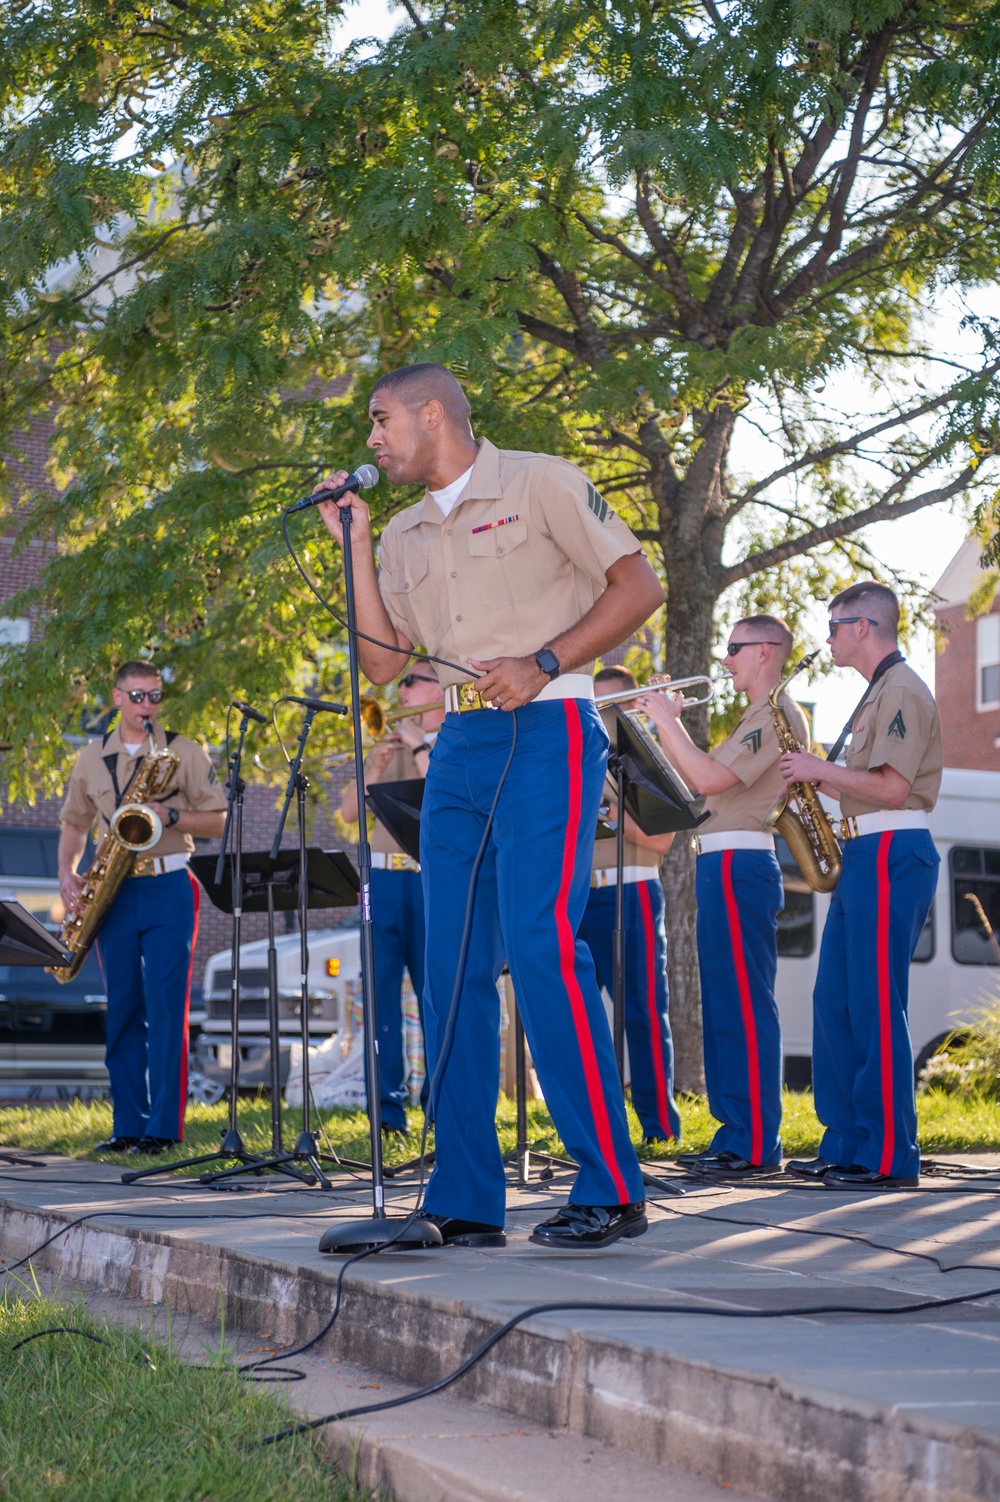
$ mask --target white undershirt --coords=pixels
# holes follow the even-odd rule
[[[123,746],[131,757],[135,757],[142,748],[144,743],[141,741],[137,743],[127,743],[122,741]]]
[[[474,466],[470,466],[461,476],[443,489],[436,491],[431,490],[427,493],[433,498],[443,515],[447,517],[454,507],[472,475]]]

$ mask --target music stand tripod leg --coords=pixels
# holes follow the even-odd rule
[[[278,999],[277,957],[275,938],[274,872],[267,881],[268,952],[268,999],[271,1148],[252,1162],[211,1174],[202,1174],[200,1182],[212,1184],[248,1173],[277,1172],[313,1187],[316,1182],[315,1176],[298,1168],[293,1161],[293,1155],[284,1149],[282,1136],[280,1042]]]
[[[503,1162],[516,1165],[516,1185],[522,1189],[530,1187],[532,1159],[541,1167],[539,1178],[541,1182],[547,1182],[554,1178],[554,1170],[561,1167],[576,1172],[579,1166],[572,1160],[555,1156],[543,1150],[544,1139],[530,1145],[527,1139],[527,1079],[526,1040],[519,1010],[512,991],[508,989],[508,1007],[513,1013],[515,1057],[516,1144],[514,1150],[503,1155]]]

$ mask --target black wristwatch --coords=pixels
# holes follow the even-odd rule
[[[180,817],[180,810],[175,806],[171,806],[168,811],[167,818],[167,826],[172,827],[177,823]]]
[[[534,658],[540,669],[547,674],[550,680],[555,679],[561,673],[561,666],[559,660],[550,648],[544,647],[534,654]]]

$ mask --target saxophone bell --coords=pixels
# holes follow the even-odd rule
[[[831,892],[838,883],[841,867],[841,851],[815,786],[804,782],[791,782],[774,803],[762,822],[762,831],[779,833],[785,840],[808,887],[818,892]],[[798,665],[772,689],[768,698],[781,753],[798,751],[799,744],[779,701],[791,679],[809,666],[819,654],[818,649],[802,659]]]

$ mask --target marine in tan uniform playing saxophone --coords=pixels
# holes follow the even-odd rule
[[[649,695],[638,705],[657,725],[667,756],[688,783],[707,797],[708,820],[700,826],[696,875],[698,952],[701,986],[706,1080],[711,1113],[721,1124],[707,1152],[680,1159],[707,1175],[736,1179],[771,1173],[781,1162],[780,1136],[782,1067],[779,1018],[773,991],[777,964],[777,919],[783,905],[782,881],[772,835],[761,828],[766,814],[785,787],[778,762],[781,752],[767,695],[778,685],[794,640],[786,623],[779,617],[761,614],[735,623],[723,661],[737,691],[749,698],[749,706],[731,735],[710,753],[697,748],[680,721],[681,707],[676,698],[660,693]],[[778,701],[801,744],[809,746],[808,722],[796,702],[784,693]]]

